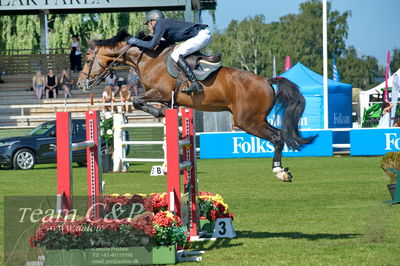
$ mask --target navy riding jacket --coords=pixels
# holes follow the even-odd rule
[[[153,36],[151,40],[149,41],[138,40],[136,45],[143,48],[152,49],[160,42],[161,38],[164,38],[167,42],[173,43],[185,41],[197,35],[199,31],[208,27],[208,25],[202,24],[196,24],[189,22],[179,20],[171,19],[159,19],[155,24]]]

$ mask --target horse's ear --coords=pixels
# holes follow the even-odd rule
[[[94,42],[91,40],[87,38],[86,37],[86,41],[88,45],[91,50],[94,50],[96,46]]]

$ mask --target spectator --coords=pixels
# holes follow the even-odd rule
[[[391,109],[393,105],[391,102],[385,101],[382,104],[382,111],[381,116],[382,116],[379,121],[378,128],[390,127],[391,116],[391,112],[389,112]]]
[[[112,91],[111,86],[107,85],[108,86],[105,86],[102,96],[102,103],[113,103],[114,101],[114,93]],[[111,105],[105,105],[102,107],[103,111],[110,111],[111,109]]]
[[[121,89],[120,93],[119,93],[122,105],[122,113],[131,112],[131,103],[130,105],[131,99],[131,93],[129,89],[128,91],[128,86],[125,84],[124,83],[121,87]]]
[[[126,85],[126,82],[124,78],[122,77],[117,77],[117,80],[114,87],[114,91],[113,89],[115,95],[119,93],[120,89],[123,86],[121,85]]]
[[[139,89],[140,83],[138,74],[137,74],[135,69],[131,67],[127,76],[128,82],[128,90],[129,90],[133,89],[134,95],[137,96],[139,95]]]
[[[54,75],[54,73],[52,69],[49,69],[48,74],[46,78],[46,86],[45,90],[46,94],[46,99],[53,98],[57,98],[58,90],[58,79],[56,75]]]
[[[60,82],[61,83],[61,87],[64,91],[65,98],[66,97],[72,97],[70,90],[72,89],[74,83],[73,83],[69,73],[66,69],[62,71]]]
[[[35,92],[35,93],[37,100],[40,100],[42,98],[43,92],[45,85],[45,79],[42,75],[41,71],[36,71],[36,73],[33,77],[32,82],[32,86]]]
[[[77,35],[73,35],[72,38],[71,49],[70,56],[70,60],[71,70],[74,72],[78,72],[82,70],[81,61],[81,46],[79,38]]]
[[[116,85],[117,77],[114,71],[115,70],[111,70],[109,75],[107,76],[105,80],[106,86],[110,86],[110,87],[112,91],[116,90],[114,88]]]

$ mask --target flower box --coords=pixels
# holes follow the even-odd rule
[[[86,265],[84,266],[97,265],[121,265],[144,264],[176,264],[176,248],[175,244],[170,246],[155,246],[150,251],[144,247],[109,248],[100,248],[81,250],[83,249],[59,250],[45,250],[45,266],[59,266],[63,265],[74,266],[79,266]]]

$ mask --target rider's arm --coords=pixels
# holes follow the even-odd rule
[[[151,50],[155,48],[155,47],[160,41],[165,32],[166,28],[165,24],[159,23],[157,23],[155,27],[154,34],[151,40],[149,41],[137,40],[135,45],[144,48],[151,49]]]

